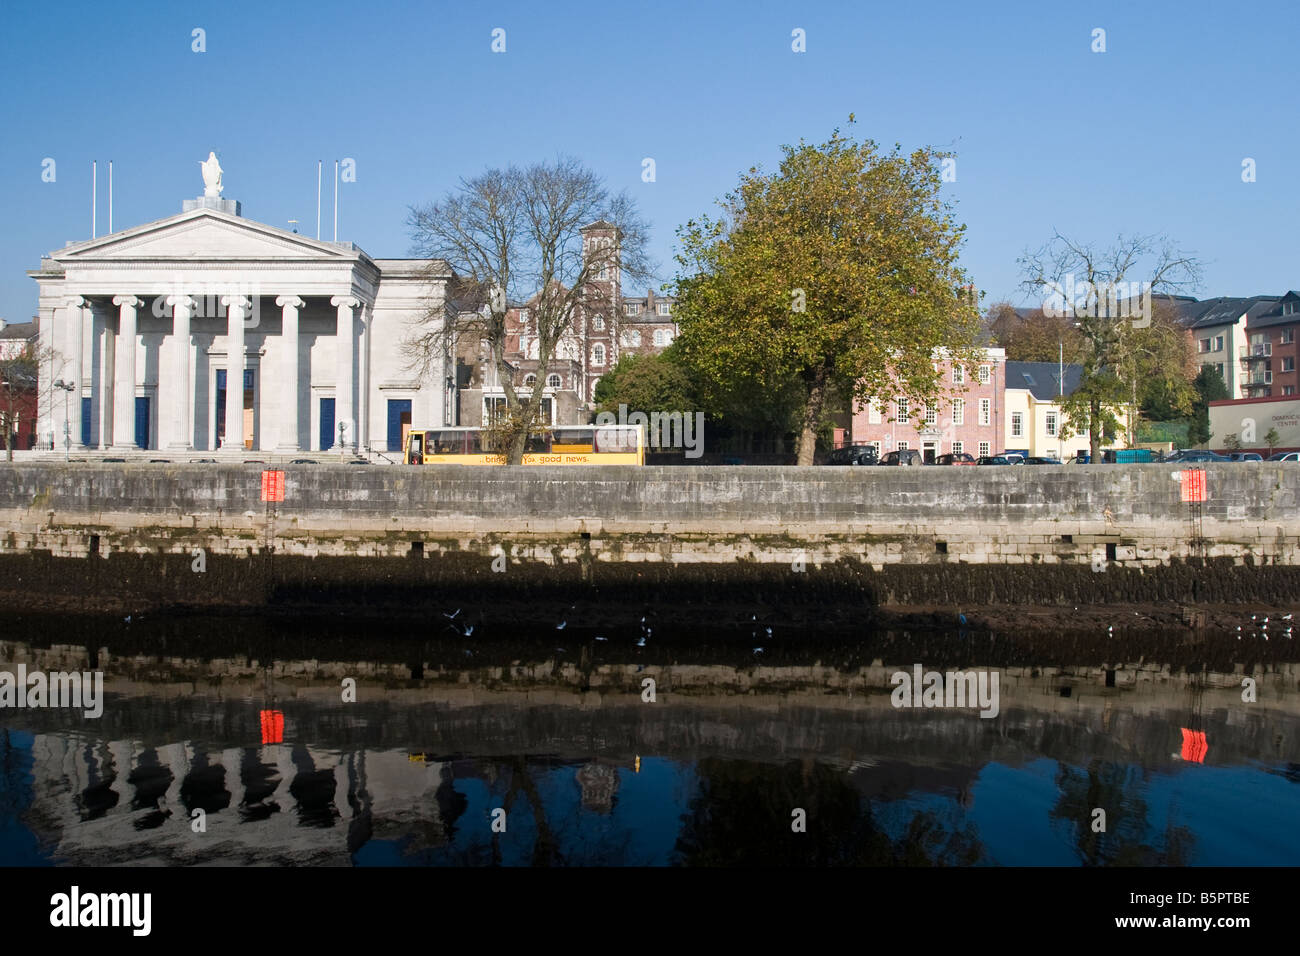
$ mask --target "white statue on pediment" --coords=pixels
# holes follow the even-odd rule
[[[205,188],[204,196],[208,198],[219,198],[223,188],[222,183],[223,172],[214,151],[210,151],[208,159],[200,162]]]

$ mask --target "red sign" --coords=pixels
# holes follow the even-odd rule
[[[262,744],[276,744],[283,743],[284,731],[284,713],[277,710],[262,710],[260,713]]]
[[[263,502],[276,502],[283,501],[285,497],[285,472],[267,470],[262,472],[261,497]]]
[[[1205,732],[1181,728],[1183,739],[1181,755],[1183,760],[1194,762],[1203,763],[1208,751],[1208,744]]]
[[[1186,502],[1205,502],[1208,498],[1205,479],[1206,475],[1205,471],[1201,469],[1189,469],[1181,472],[1181,501]]]

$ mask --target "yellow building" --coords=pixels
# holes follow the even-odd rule
[[[1067,421],[1061,406],[1062,398],[1070,394],[1078,387],[1082,373],[1081,365],[1065,365],[1063,387],[1060,374],[1061,368],[1057,363],[1007,361],[1005,365],[1005,434],[1004,447],[1006,452],[1025,456],[1057,458],[1063,461],[1080,453],[1088,455],[1089,441],[1086,430],[1080,435],[1074,428],[1069,439],[1062,438],[1062,434]],[[1124,447],[1123,437],[1126,415],[1123,410],[1115,410],[1121,424],[1112,440],[1102,444],[1103,449]]]

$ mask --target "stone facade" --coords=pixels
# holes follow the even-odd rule
[[[262,452],[399,450],[402,424],[415,420],[441,422],[455,386],[452,359],[420,381],[410,371],[401,346],[415,321],[440,321],[450,270],[440,261],[372,258],[352,243],[314,240],[200,203],[178,215],[68,246],[47,255],[30,275],[38,283],[40,344],[48,354],[40,377],[74,383],[71,401],[43,387],[39,431],[45,448],[63,445],[65,430],[74,449],[125,453],[147,448],[180,457],[219,449],[232,456]]]

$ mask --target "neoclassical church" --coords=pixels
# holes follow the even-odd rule
[[[39,341],[42,381],[39,438],[48,449],[118,453],[157,450],[159,456],[181,462],[206,451],[235,456],[303,452],[400,451],[404,426],[450,425],[455,403],[455,369],[450,355],[443,371],[416,376],[401,347],[415,323],[440,320],[452,271],[438,260],[373,259],[351,242],[320,241],[241,217],[239,203],[221,197],[221,171],[213,155],[204,165],[205,196],[185,201],[178,215],[69,245],[42,258],[40,269],[28,272],[39,285]]]

